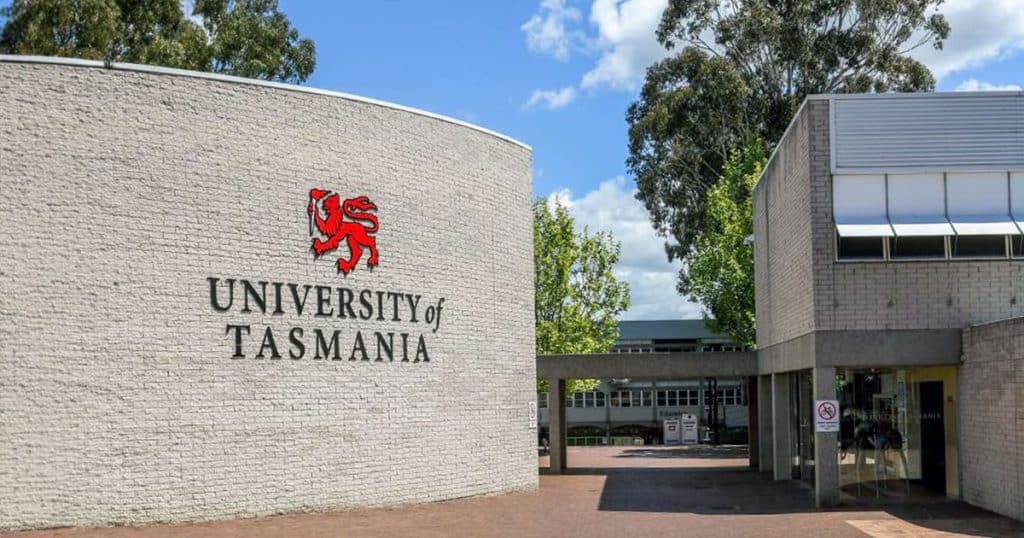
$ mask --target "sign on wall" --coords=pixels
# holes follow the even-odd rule
[[[444,297],[428,298],[419,294],[391,289],[373,289],[239,278],[207,277],[211,310],[227,317],[224,335],[231,344],[232,359],[300,360],[307,357],[316,360],[428,363],[431,359],[428,349],[428,338],[440,330]],[[307,206],[312,251],[316,258],[340,250],[336,263],[337,271],[347,278],[363,259],[371,270],[380,264],[375,233],[379,230],[378,207],[365,196],[342,199],[340,195],[324,189],[311,189]],[[296,323],[303,318],[318,321],[318,326],[304,326]],[[377,330],[366,330],[365,322],[372,322]]]
[[[839,405],[837,400],[816,400],[814,409],[815,419],[815,431],[819,433],[839,432]]]
[[[537,429],[538,425],[538,410],[537,403],[534,399],[528,402],[528,421],[530,429]]]

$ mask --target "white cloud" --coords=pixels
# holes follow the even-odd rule
[[[569,30],[567,26],[580,21],[582,17],[582,13],[574,7],[567,6],[566,0],[543,0],[535,14],[521,26],[521,30],[526,34],[527,45],[530,51],[550,54],[558,60],[567,61],[571,52],[576,45],[576,41],[582,38],[582,33],[578,30]]]
[[[559,90],[534,90],[527,102],[523,106],[524,110],[530,108],[542,103],[549,109],[555,109],[563,107],[570,103],[577,96],[577,90],[570,85]]]
[[[1024,0],[948,0],[939,7],[939,11],[945,15],[951,27],[951,33],[942,50],[935,50],[926,44],[913,52],[912,56],[928,65],[938,80],[953,72],[982,65],[988,61],[1002,57],[1024,48]]]
[[[622,255],[614,270],[617,277],[624,279],[630,284],[632,301],[630,309],[623,314],[623,319],[676,319],[701,317],[701,307],[678,294],[675,288],[678,271],[681,267],[680,262],[668,262],[664,247],[664,239],[658,236],[649,222],[648,212],[635,197],[636,190],[628,186],[624,177],[619,176],[601,183],[597,189],[577,198],[567,189],[554,192],[548,198],[551,203],[559,202],[567,206],[581,230],[585,225],[591,232],[610,231],[616,239],[622,243]]]
[[[1022,91],[1022,86],[1015,84],[998,85],[985,82],[972,78],[971,78],[964,81],[956,87],[954,91],[963,92],[994,91]]]
[[[602,53],[595,67],[584,75],[579,86],[587,88],[604,86],[609,88],[633,91],[637,88],[648,66],[669,54],[657,41],[655,33],[668,0],[595,0],[591,9],[590,20],[597,30],[596,46]]]

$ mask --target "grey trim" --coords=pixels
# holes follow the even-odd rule
[[[538,379],[574,379],[589,378],[612,379],[619,378],[642,379],[681,379],[707,377],[740,377],[757,375],[757,354],[753,351],[738,352],[632,353],[590,354],[568,355],[537,355],[536,375]]]
[[[332,97],[384,107],[450,123],[475,130],[514,144],[532,152],[529,145],[495,131],[446,116],[406,106],[375,99],[339,92],[290,84],[211,73],[156,66],[125,63],[114,63],[106,64],[101,61],[72,58],[23,55],[10,55],[0,54],[0,63],[33,64],[40,64],[76,67],[101,68],[123,71],[186,77],[229,83],[242,84]]]
[[[844,330],[816,331],[758,350],[758,370],[761,375],[793,371],[825,366],[848,367],[887,367],[941,365],[956,365],[960,363],[962,329],[948,329],[894,330]]]

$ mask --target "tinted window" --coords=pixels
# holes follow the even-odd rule
[[[844,260],[880,260],[884,258],[884,240],[880,237],[840,237],[838,244],[838,258]]]
[[[1005,236],[957,236],[952,238],[953,246],[953,257],[1005,257]]]
[[[944,258],[945,254],[944,237],[940,236],[930,237],[896,237],[891,240],[892,250],[890,255],[894,258]]]

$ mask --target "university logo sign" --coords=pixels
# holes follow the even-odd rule
[[[376,212],[377,206],[365,196],[342,200],[338,194],[326,190],[312,189],[307,209],[309,216],[309,232],[312,239],[312,249],[316,257],[337,249],[344,241],[349,249],[349,258],[339,257],[337,261],[338,271],[346,275],[357,266],[365,250],[368,250],[367,267],[371,269],[378,265],[379,260],[375,234],[379,228],[377,216],[370,212]]]
[[[232,344],[232,359],[302,360],[308,357],[314,360],[430,363],[431,357],[428,348],[429,337],[441,329],[445,297],[426,298],[417,293],[395,291],[390,287],[383,289],[360,289],[342,285],[334,286],[231,277],[227,278],[212,276],[207,278],[212,311],[226,318],[224,335]],[[344,199],[328,190],[311,189],[307,208],[312,249],[316,258],[345,246],[337,261],[337,270],[347,276],[365,257],[367,268],[378,266],[379,258],[375,235],[379,227],[376,205],[365,196]],[[300,324],[302,318],[313,324]]]

